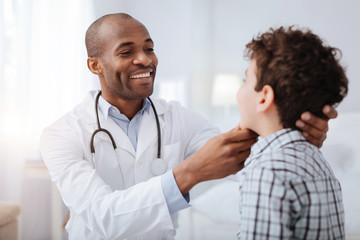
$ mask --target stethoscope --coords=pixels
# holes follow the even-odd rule
[[[157,176],[162,174],[166,172],[167,168],[166,163],[161,157],[161,133],[159,120],[156,109],[151,99],[148,97],[147,99],[150,101],[156,120],[157,129],[158,141],[157,158],[153,159],[150,164],[150,170],[153,174]],[[113,148],[116,154],[116,149],[117,147],[113,137],[109,131],[101,127],[99,118],[98,109],[98,102],[101,95],[101,91],[100,90],[96,97],[95,104],[95,109],[97,121],[97,125],[98,127],[93,133],[91,137],[90,146],[94,167],[96,168],[95,154],[94,141],[95,135],[99,132],[103,132],[108,135],[110,139],[113,146]],[[118,160],[120,170],[121,172],[121,167],[119,162]],[[121,174],[122,176],[122,171]]]

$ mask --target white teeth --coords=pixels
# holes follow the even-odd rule
[[[150,76],[150,72],[142,74],[140,74],[131,76],[130,78],[145,78]]]

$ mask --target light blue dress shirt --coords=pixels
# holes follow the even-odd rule
[[[141,123],[142,118],[145,113],[149,114],[150,112],[151,103],[148,99],[144,99],[143,106],[137,114],[130,120],[123,114],[114,106],[109,103],[101,96],[99,100],[99,108],[101,112],[102,112],[106,119],[109,117],[120,127],[129,138],[135,150],[137,149],[138,135]],[[180,191],[175,180],[172,169],[167,172],[161,176],[161,181],[162,187],[170,214],[177,212],[189,206],[189,193],[183,196]]]

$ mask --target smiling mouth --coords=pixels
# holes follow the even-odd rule
[[[132,79],[145,78],[150,77],[150,72],[146,73],[144,73],[131,76],[129,77]]]

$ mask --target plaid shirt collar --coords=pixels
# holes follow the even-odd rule
[[[257,155],[269,152],[273,150],[284,146],[291,143],[298,142],[302,142],[307,141],[302,135],[300,131],[294,129],[287,128],[280,130],[264,138],[259,137],[259,138],[258,142],[253,145],[251,149],[251,153],[247,160],[245,162],[245,167],[255,160]]]

